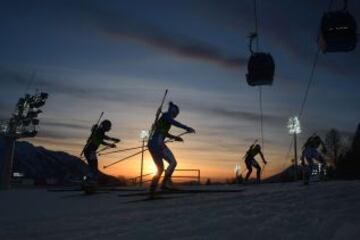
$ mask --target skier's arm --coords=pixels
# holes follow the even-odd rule
[[[260,151],[259,153],[261,157],[264,164],[267,164],[267,162],[264,157],[263,153]]]
[[[114,148],[117,146],[113,143],[111,143],[104,141],[106,140],[114,142],[118,142],[121,140],[114,138],[110,137],[106,135],[105,136],[104,134],[103,139],[101,144],[112,148]]]
[[[114,143],[110,143],[103,141],[102,140],[101,144],[108,147],[113,148],[117,147],[116,146]]]
[[[191,132],[195,133],[195,130],[194,129],[183,124],[175,120],[169,116],[168,116],[164,119],[166,119],[166,121],[172,125],[177,126],[175,127],[181,128],[189,132]]]
[[[112,141],[118,143],[116,142],[120,142],[120,139],[107,136],[108,135],[104,135],[104,140],[107,140]]]

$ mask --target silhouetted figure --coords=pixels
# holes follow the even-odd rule
[[[100,145],[104,145],[114,149],[116,146],[114,143],[120,142],[120,140],[116,138],[108,137],[105,133],[111,130],[112,123],[108,120],[103,120],[99,126],[95,125],[93,126],[91,136],[88,141],[84,149],[84,153],[86,160],[88,163],[88,169],[89,167],[88,173],[86,177],[86,183],[91,184],[96,184],[98,179],[98,161],[96,152]],[[112,141],[113,143],[106,142],[105,140]]]
[[[149,138],[148,147],[154,162],[157,167],[157,174],[153,177],[150,188],[150,193],[153,195],[155,192],[160,178],[164,169],[163,159],[168,162],[169,165],[165,172],[165,176],[162,183],[161,188],[164,189],[169,189],[171,186],[171,177],[174,171],[177,164],[176,160],[173,154],[170,149],[164,144],[165,138],[175,139],[173,140],[178,141],[184,141],[181,137],[170,135],[169,131],[172,125],[185,130],[191,133],[196,131],[192,128],[187,126],[180,123],[175,120],[179,113],[179,107],[171,102],[170,101],[167,113],[163,113],[159,120],[155,123],[155,127],[154,132]]]
[[[315,134],[313,134],[310,138],[309,137],[303,146],[303,149],[301,157],[301,161],[303,169],[303,177],[304,183],[305,185],[309,184],[310,178],[312,174],[312,172],[315,166],[314,164],[314,160],[316,160],[325,165],[325,161],[323,157],[319,151],[318,150],[318,149],[321,145],[324,153],[326,150],[325,145],[319,136]]]
[[[247,181],[250,176],[252,172],[252,167],[255,167],[257,172],[256,173],[256,182],[259,183],[260,183],[261,173],[261,168],[259,164],[255,159],[255,156],[259,153],[264,164],[268,164],[267,163],[261,150],[261,146],[258,144],[252,144],[248,150],[245,157],[245,163],[248,170],[247,175],[246,173],[245,181]]]

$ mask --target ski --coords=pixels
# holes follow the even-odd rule
[[[142,192],[147,190],[142,188],[137,189],[133,188],[134,189],[128,188],[108,187],[99,187],[95,190],[97,191],[101,191],[118,192]],[[51,188],[47,189],[47,191],[52,192],[66,192],[79,191],[83,191],[85,190],[81,187],[71,187],[67,188]]]
[[[149,195],[149,197],[133,200],[131,200],[124,203],[129,203],[146,202],[153,201],[164,200],[168,200],[178,198],[182,198],[178,196],[174,197],[174,196],[169,197],[168,195],[167,197],[163,196],[150,197]]]
[[[189,194],[214,193],[232,193],[241,192],[245,190],[243,189],[210,189],[204,190],[206,189],[188,189],[190,190],[182,189],[171,189],[173,190],[159,191],[155,193],[158,195],[162,195],[181,194]],[[134,193],[120,194],[117,196],[122,197],[141,196],[147,196],[151,194],[148,192],[137,192],[139,193]]]
[[[74,188],[76,187],[73,187],[69,188],[51,188],[47,189],[47,191],[52,192],[66,192],[79,191],[83,191],[83,189],[78,187]]]

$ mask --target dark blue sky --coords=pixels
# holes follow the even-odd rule
[[[42,118],[41,132],[33,142],[49,148],[68,151],[75,154],[79,153],[89,128],[102,110],[114,123],[114,133],[124,140],[123,146],[137,145],[139,130],[149,128],[164,90],[169,87],[169,98],[181,106],[180,120],[198,129],[198,135],[186,137],[186,144],[174,145],[181,166],[190,167],[207,165],[208,175],[218,175],[231,174],[233,167],[252,140],[259,137],[259,114],[258,89],[247,86],[245,78],[247,60],[249,56],[247,35],[254,29],[253,0],[235,1],[184,1],[24,1],[1,1],[0,16],[0,76],[1,82],[0,97],[1,117],[4,118],[10,114],[18,97],[23,95],[32,73],[36,70],[36,78],[30,89],[40,88],[51,93]],[[286,127],[287,118],[298,113],[317,47],[316,40],[321,16],[328,7],[329,1],[258,0],[260,50],[271,52],[276,62],[276,74],[273,87],[263,87],[264,110],[265,152],[272,164],[270,168],[276,171],[290,162],[285,157],[290,141]],[[360,103],[359,98],[360,52],[359,47],[354,51],[347,53],[321,54],[314,76],[314,80],[304,112],[302,141],[315,130],[321,134],[333,126],[346,133],[353,133],[360,118]],[[349,0],[349,10],[360,23],[360,1]],[[132,168],[130,164],[116,169],[121,173]],[[334,1],[334,8],[340,7],[342,1]]]

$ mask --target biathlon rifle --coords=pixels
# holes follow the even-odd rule
[[[99,126],[99,124],[104,114],[104,112],[101,112],[100,116],[95,125],[93,125],[91,129],[91,133],[87,140],[87,141],[80,155],[80,157],[82,157],[84,153],[85,150],[91,141],[95,132]]]
[[[255,141],[253,143],[250,147],[248,151],[246,151],[247,152],[243,155],[242,159],[246,159],[244,158],[246,157],[249,150],[253,148],[254,146],[258,141],[258,139],[255,139]]]
[[[150,139],[151,138],[156,128],[156,125],[161,113],[163,106],[164,103],[168,92],[168,89],[166,89],[165,93],[161,101],[161,103],[158,109],[157,110],[154,121],[151,127],[149,137],[150,135]]]

